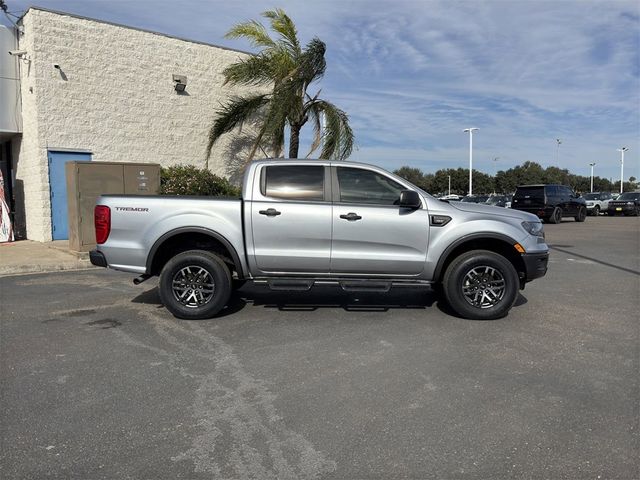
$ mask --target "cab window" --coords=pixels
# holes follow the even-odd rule
[[[337,172],[340,194],[340,202],[345,203],[375,204],[384,205],[395,205],[399,204],[400,193],[405,188],[398,183],[383,175],[373,171],[358,168],[338,167]]]

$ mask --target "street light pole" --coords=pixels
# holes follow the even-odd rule
[[[590,185],[590,192],[593,193],[593,186],[594,170],[594,166],[597,164],[594,162],[589,164],[591,168]]]
[[[616,150],[621,152],[621,164],[620,185],[620,193],[623,193],[623,181],[624,161],[624,153],[629,150],[626,146]]]
[[[473,158],[472,154],[473,142],[473,132],[480,129],[473,127],[462,130],[465,132],[468,132],[470,136],[469,139],[469,188],[468,195],[471,196],[472,194],[472,166]]]
[[[495,157],[493,158],[494,166],[494,175],[493,184],[494,188],[493,190],[494,196],[496,193],[496,183],[497,169],[496,165],[499,158],[500,157]]]
[[[558,169],[559,167],[558,159],[559,157],[559,147],[562,142],[561,139],[557,138],[556,137],[557,146],[556,151],[556,155],[555,164]]]

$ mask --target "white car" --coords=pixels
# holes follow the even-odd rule
[[[588,214],[592,215],[597,216],[601,213],[607,212],[608,207],[609,203],[613,198],[612,194],[607,192],[594,192],[592,193],[588,193],[583,195],[586,202],[587,210]]]
[[[444,200],[459,201],[462,197],[458,195],[454,194],[449,194],[451,195],[446,195],[439,198],[440,200]]]

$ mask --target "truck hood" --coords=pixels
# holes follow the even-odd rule
[[[483,214],[488,215],[494,215],[519,219],[522,221],[539,221],[539,219],[536,215],[526,212],[509,208],[500,207],[489,205],[471,203],[461,202],[449,202],[450,205],[459,210],[466,212]]]

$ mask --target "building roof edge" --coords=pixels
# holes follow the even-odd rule
[[[148,29],[141,28],[100,19],[80,15],[72,13],[55,10],[37,6],[29,6],[23,14],[19,18],[16,23],[20,23],[26,14],[31,10],[36,10],[58,15],[67,16],[79,19],[96,22],[139,31],[152,34],[174,39],[191,43],[213,47],[229,51],[250,55],[254,55],[254,53],[201,41],[186,38],[168,34]]]

